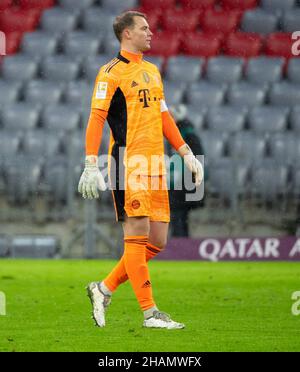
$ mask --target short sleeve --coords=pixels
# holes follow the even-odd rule
[[[108,111],[109,109],[112,98],[115,92],[118,87],[118,80],[111,74],[104,71],[105,65],[99,72],[96,79],[91,103],[91,108],[102,109],[100,110]]]

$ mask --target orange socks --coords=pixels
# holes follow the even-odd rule
[[[104,281],[105,285],[112,291],[120,284],[129,278],[132,286],[141,308],[143,311],[155,306],[153,299],[149,272],[146,260],[146,248],[148,237],[146,236],[128,236],[123,240],[125,241],[124,254],[120,261],[117,265]],[[155,256],[159,251],[159,249],[150,245],[150,250],[147,249],[149,259]]]
[[[118,263],[111,272],[104,280],[105,285],[108,287],[111,292],[115,291],[118,286],[128,280],[128,276],[125,267],[124,259],[124,255],[123,255]],[[148,242],[147,241],[146,248],[146,262],[155,257],[161,250],[160,248],[153,245]]]

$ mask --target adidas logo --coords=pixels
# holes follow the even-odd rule
[[[148,280],[143,284],[142,288],[147,288],[151,286],[151,282]]]
[[[139,84],[134,81],[132,81],[131,87],[134,87],[138,85]]]

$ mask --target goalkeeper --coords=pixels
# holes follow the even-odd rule
[[[115,185],[112,190],[117,221],[123,222],[124,240],[124,253],[117,265],[102,281],[90,283],[87,288],[93,307],[93,316],[99,328],[105,326],[105,312],[110,302],[112,294],[128,278],[144,316],[143,326],[150,328],[181,329],[185,325],[172,320],[169,315],[159,310],[153,298],[152,287],[147,261],[155,257],[166,245],[170,215],[165,165],[163,160],[164,152],[163,137],[167,138],[171,145],[184,159],[185,163],[194,176],[196,185],[200,185],[203,177],[202,166],[183,139],[166,105],[160,73],[156,66],[143,59],[143,52],[149,50],[152,36],[146,17],[143,13],[128,11],[116,17],[113,27],[121,46],[119,55],[101,68],[96,79],[92,99],[90,116],[86,132],[86,153],[85,168],[78,185],[78,190],[84,198],[98,198],[99,194],[98,190],[103,191],[106,187],[103,177],[98,167],[98,154],[101,142],[104,123],[107,119],[111,133],[109,151],[117,167],[110,167],[110,183]],[[120,175],[124,174],[124,180]]]

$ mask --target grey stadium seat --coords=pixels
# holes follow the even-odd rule
[[[246,69],[245,75],[247,79],[251,82],[260,84],[274,82],[279,81],[282,77],[283,70],[285,59],[280,57],[276,58],[265,57],[257,57],[249,59]]]
[[[161,72],[162,72],[163,62],[164,64],[164,59],[163,57],[155,56],[146,56],[144,59],[144,60],[156,65],[160,71]]]
[[[292,165],[299,163],[300,153],[300,138],[292,133],[276,133],[270,137],[269,141],[270,153],[271,157],[275,160],[277,164],[281,164]]]
[[[209,81],[216,83],[231,83],[240,80],[243,71],[243,67],[244,61],[240,58],[236,58],[226,57],[220,56],[222,57],[216,57],[210,58],[207,65],[206,76]]]
[[[299,85],[297,84],[290,83],[285,81],[281,81],[283,82],[275,83],[273,86],[270,91],[269,98],[271,104],[276,105],[291,106],[299,104],[300,100],[300,92]]]
[[[63,8],[68,9],[85,9],[91,7],[95,2],[95,0],[59,0],[59,3]]]
[[[115,18],[115,16],[110,13],[104,12],[102,8],[96,7],[91,7],[87,9],[84,12],[82,20],[84,30],[92,32],[97,32],[97,33],[101,32],[107,34],[108,32],[112,32],[112,25]]]
[[[224,85],[217,85],[203,81],[199,83],[194,83],[190,85],[187,91],[187,98],[188,104],[198,107],[205,106],[210,106],[221,105],[224,100],[226,88]]]
[[[42,80],[33,80],[28,83],[25,92],[25,100],[28,102],[37,102],[41,103],[48,104],[58,103],[62,97],[65,85],[60,82],[53,82]]]
[[[166,81],[164,83],[164,92],[167,105],[176,105],[182,102],[185,86],[185,84],[183,83],[178,82],[178,83]]]
[[[291,111],[290,120],[291,126],[294,132],[298,134],[299,132],[300,134],[300,105],[298,106],[294,106],[292,110]]]
[[[52,130],[59,130],[63,131],[68,130],[76,130],[79,126],[80,120],[80,116],[79,112],[75,110],[73,106],[63,105],[54,105],[46,108],[42,114],[42,123],[43,127]]]
[[[300,192],[300,169],[298,165],[297,165],[293,168],[292,173],[292,185],[291,192],[294,198],[298,199],[299,202]]]
[[[54,7],[54,8],[46,10],[42,13],[41,25],[42,29],[51,32],[67,32],[72,30],[76,28],[78,16],[78,12],[70,11],[65,10],[59,7]]]
[[[300,84],[300,59],[298,58],[290,58],[289,61],[287,71],[287,75],[289,80],[294,83]],[[299,15],[300,17],[300,14]],[[300,21],[300,18],[299,19]]]
[[[45,56],[55,54],[58,48],[58,44],[59,36],[54,33],[48,33],[40,30],[36,30],[38,31],[28,33],[28,32],[24,34],[22,41],[21,48],[22,52],[27,55],[40,56]]]
[[[120,44],[116,37],[111,32],[103,41],[103,47],[104,53],[112,57],[115,57],[118,53],[120,49]]]
[[[5,235],[0,235],[0,257],[4,257],[8,255],[9,254],[10,242],[9,237]]]
[[[7,104],[12,103],[18,100],[22,83],[17,81],[10,81],[8,82],[1,79],[0,82],[0,105],[3,104]]]
[[[48,80],[55,81],[71,81],[77,78],[79,74],[80,70],[80,63],[75,59],[71,57],[61,55],[46,57],[41,64],[41,74],[43,78]]]
[[[14,130],[8,130],[2,129],[4,130],[0,130],[0,158],[3,157],[8,157],[6,158],[14,157],[18,152],[20,148],[21,141],[21,137],[22,133],[20,131],[19,133]]]
[[[39,66],[38,62],[31,57],[25,56],[21,54],[14,56],[8,56],[4,58],[1,68],[1,72],[4,79],[13,80],[23,81],[33,79],[37,76]]]
[[[227,99],[229,104],[233,106],[244,107],[249,107],[261,105],[265,102],[266,92],[267,90],[265,86],[258,86],[260,85],[250,83],[246,81],[240,81],[242,82],[235,83],[230,86],[228,90]]]
[[[39,121],[40,115],[40,108],[35,105],[29,105],[25,103],[20,103],[11,105],[5,107],[2,114],[2,118],[3,124],[6,129],[22,129],[27,130],[32,129],[37,127]]]
[[[199,108],[192,106],[187,106],[187,117],[192,123],[200,135],[201,133],[200,131],[204,128],[207,111],[207,109],[202,107],[202,108],[199,109]]]
[[[248,32],[253,32],[263,34],[268,34],[273,32],[277,30],[278,22],[278,17],[274,14],[265,11],[258,8],[254,10],[249,10],[244,12],[241,23],[241,27],[243,31]]]
[[[296,0],[283,0],[285,1],[279,0],[261,0],[260,5],[262,8],[268,11],[277,10],[275,9],[282,10],[290,9],[294,7],[296,3]]]
[[[300,30],[300,21],[299,23],[300,15],[300,8],[295,8],[284,12],[284,13],[282,17],[282,28],[284,32],[293,32],[299,30]]]
[[[138,1],[136,0],[121,0],[123,1],[115,0],[102,0],[101,3],[101,4],[104,9],[117,14],[122,11],[134,8],[138,6]]]
[[[89,83],[85,80],[76,80],[78,81],[73,81],[69,82],[67,86],[66,91],[65,97],[68,104],[71,104],[84,108],[90,105],[93,92],[94,85],[93,82]],[[94,80],[95,78],[96,74],[95,76],[94,74]]]
[[[266,143],[265,139],[261,136],[247,131],[242,131],[244,132],[237,133],[233,136],[230,137],[228,145],[229,145],[229,152],[231,157],[237,160],[247,161],[254,162],[259,161],[265,157],[266,151]]]
[[[207,130],[201,132],[201,141],[203,145],[204,149],[205,163],[210,164],[218,159],[219,159],[225,155],[225,151],[226,147],[227,139],[228,136],[224,133],[220,133],[213,131],[207,131]]]
[[[49,158],[45,165],[44,172],[44,176],[43,181],[47,187],[48,195],[50,200],[57,203],[64,203],[67,199],[67,195],[68,187],[66,173],[67,175],[67,160],[65,156],[54,156],[56,157]]]
[[[47,236],[39,235],[41,236],[23,235],[17,235],[12,238],[11,245],[11,256],[15,258],[39,258],[37,259],[46,258],[52,258],[58,253],[59,247],[59,242],[57,237],[53,236]]]
[[[169,57],[166,72],[166,78],[170,81],[179,81],[188,82],[192,83],[198,81],[202,75],[202,72],[205,60],[202,58],[191,57],[185,56],[180,56],[176,57]]]
[[[220,106],[216,107],[210,108],[207,114],[207,121],[209,130],[214,130],[219,132],[223,132],[227,133],[240,131],[244,129],[245,121],[247,110],[245,109],[237,108],[226,106]]]
[[[251,110],[248,117],[250,128],[257,133],[276,132],[285,130],[287,126],[287,122],[289,111],[289,109],[285,107],[276,107],[263,106],[259,107],[256,107]]]
[[[111,56],[105,55],[95,55],[97,56],[92,56],[85,59],[83,63],[83,73],[86,79],[90,81],[94,82],[98,73],[99,72],[101,67],[106,64],[112,59]]]
[[[54,156],[58,154],[60,150],[60,144],[61,140],[56,131],[48,131],[41,129],[37,130],[31,131],[26,131],[23,141],[23,152],[27,155],[38,156],[43,157]]]
[[[85,32],[78,31],[76,32],[72,32],[67,35],[64,39],[64,52],[69,56],[81,56],[79,55],[85,56],[94,55],[99,52],[102,41],[101,35],[93,35],[89,33]]]

